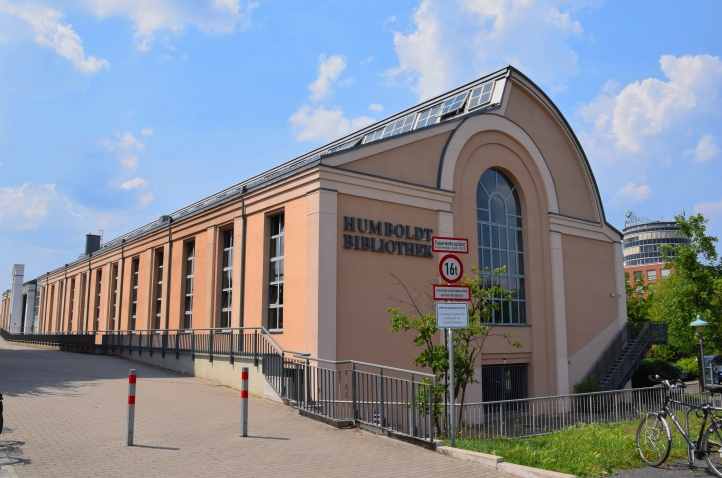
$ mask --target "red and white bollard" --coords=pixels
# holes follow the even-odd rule
[[[243,367],[241,373],[241,389],[240,393],[241,403],[241,437],[248,437],[248,412],[249,390],[249,367]]]
[[[134,430],[134,418],[136,386],[136,369],[130,369],[128,377],[129,388],[128,397],[128,408],[127,431],[127,446],[133,446]]]

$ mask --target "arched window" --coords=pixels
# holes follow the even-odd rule
[[[512,294],[512,299],[503,301],[499,310],[495,311],[491,320],[493,323],[506,324],[526,324],[524,280],[524,266],[522,228],[522,213],[519,199],[516,189],[503,173],[495,169],[489,169],[483,173],[478,184],[477,193],[477,219],[479,270],[487,284],[498,284],[510,290]],[[500,273],[494,271],[505,266],[505,271]]]

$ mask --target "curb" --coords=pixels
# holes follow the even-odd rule
[[[452,458],[475,462],[480,464],[520,478],[576,478],[575,475],[568,474],[537,468],[505,462],[503,458],[495,455],[478,452],[445,446],[438,446],[436,451]]]

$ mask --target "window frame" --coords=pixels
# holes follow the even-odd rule
[[[196,255],[195,238],[191,238],[183,242],[183,272],[182,293],[183,301],[181,306],[180,329],[187,330],[192,328],[193,322],[193,299],[195,287],[194,279],[195,275],[195,265]],[[188,310],[188,300],[190,300],[190,310]],[[190,248],[192,255],[188,254]],[[188,285],[190,282],[190,293]]]
[[[137,322],[138,291],[139,289],[140,256],[135,256],[131,258],[131,264],[130,277],[131,281],[128,322],[128,331],[136,330]]]
[[[267,272],[266,283],[266,303],[265,324],[270,332],[282,333],[284,329],[284,301],[283,297],[285,285],[285,210],[278,210],[266,215],[267,232],[268,230],[266,243],[268,247],[266,257]],[[274,234],[274,222],[275,218],[280,218],[278,230]],[[274,277],[273,270],[278,270],[279,274]],[[275,296],[273,303],[270,299]],[[276,265],[280,262],[280,267]],[[275,255],[272,254],[275,249]]]
[[[220,247],[219,262],[219,270],[220,274],[218,286],[219,295],[218,312],[216,327],[224,329],[232,327],[233,303],[233,260],[235,243],[234,236],[234,226],[231,224],[220,229],[219,240]],[[228,281],[227,287],[224,287],[223,281],[226,276]],[[226,237],[230,237],[230,244],[226,246]],[[227,317],[227,323],[223,320]]]

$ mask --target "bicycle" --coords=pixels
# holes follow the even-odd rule
[[[699,405],[683,402],[672,397],[672,391],[687,388],[683,382],[666,380],[658,376],[649,378],[662,384],[665,390],[664,403],[660,411],[647,413],[641,420],[636,433],[636,446],[641,459],[649,466],[658,467],[666,461],[671,451],[672,439],[670,428],[667,422],[668,416],[687,444],[687,456],[690,467],[694,465],[695,458],[705,460],[710,471],[718,477],[722,477],[722,420],[716,416],[714,412],[722,412],[722,408],[715,407],[708,403]],[[689,419],[692,412],[702,420],[696,440],[692,440],[689,431]],[[682,426],[670,407],[672,403],[686,408],[685,422],[687,427]],[[709,389],[715,393],[722,393],[722,386],[710,386]]]

